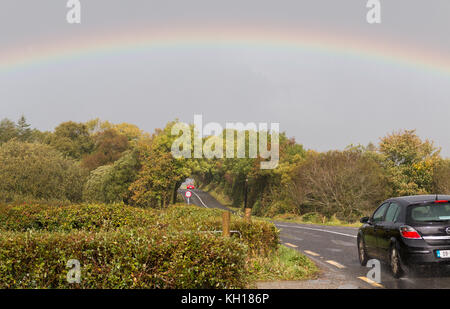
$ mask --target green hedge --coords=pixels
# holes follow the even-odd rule
[[[197,207],[173,206],[160,215],[163,222],[170,223],[170,227],[174,229],[181,230],[212,231],[220,231],[222,228],[222,210],[214,209],[206,209]],[[279,236],[277,228],[271,223],[260,220],[253,220],[249,223],[239,216],[232,215],[230,229],[241,232],[242,241],[249,247],[251,254],[268,254],[277,249],[279,242]]]
[[[156,227],[161,230],[172,232],[201,231],[201,232],[218,231],[222,230],[222,211],[215,209],[204,209],[194,206],[174,206],[162,211],[133,207],[120,204],[87,204],[59,206],[32,204],[0,206],[0,229],[14,231],[41,230],[53,232],[61,231],[86,230],[90,231],[111,230],[122,227],[134,228],[139,227]],[[278,231],[274,225],[265,221],[253,220],[251,224],[237,216],[232,216],[231,229],[239,231],[242,237],[242,241],[248,246],[251,254],[267,254],[276,249],[279,242]]]
[[[268,254],[277,248],[278,240],[278,232],[274,225],[261,221],[254,221],[250,224],[236,216],[232,217],[231,229],[240,231],[242,237],[223,238],[220,233],[210,233],[221,230],[222,210],[203,209],[193,206],[175,206],[164,210],[142,209],[119,204],[104,205],[100,204],[63,205],[55,206],[45,204],[0,205],[0,279],[0,288],[244,288],[248,282],[249,271],[246,267],[246,262],[252,254]],[[66,278],[67,273],[66,264],[69,259],[78,259],[82,266],[82,284],[68,284]]]
[[[120,204],[94,204],[64,205],[56,206],[45,204],[24,204],[20,205],[0,205],[0,229],[14,231],[40,230],[51,231],[49,232],[80,230],[97,231],[103,229],[114,229],[122,227],[133,227],[152,226],[156,224],[158,213],[155,211],[136,208]]]
[[[103,232],[76,231],[71,233],[55,232],[4,232],[0,234],[0,288],[195,288],[245,288],[247,275],[245,268],[246,246],[231,238],[224,238],[202,233],[189,233],[167,234],[157,230],[150,231],[142,229],[120,229],[116,231]],[[67,273],[66,264],[69,259],[78,259],[81,265],[81,284],[69,284],[66,279]]]

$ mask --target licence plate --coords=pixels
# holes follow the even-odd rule
[[[437,253],[437,257],[440,258],[450,258],[450,250],[437,250],[436,253]]]

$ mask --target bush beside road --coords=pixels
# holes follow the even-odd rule
[[[278,231],[273,224],[255,219],[251,224],[233,215],[231,229],[240,231],[242,239],[236,236],[225,238],[218,233],[210,233],[221,229],[221,211],[183,205],[172,206],[164,210],[142,209],[120,204],[79,204],[59,206],[47,204],[0,205],[0,275],[3,279],[0,283],[0,288],[241,288],[254,287],[257,280],[294,278],[298,280],[312,277],[317,271],[313,264],[304,256],[279,247]],[[65,264],[71,259],[78,259],[81,265],[81,283],[67,283],[68,269]]]

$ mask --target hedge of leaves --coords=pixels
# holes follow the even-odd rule
[[[222,230],[222,211],[217,209],[206,209],[195,207],[175,206],[170,208],[161,215],[162,221],[169,222],[171,227],[179,230],[218,231]],[[241,233],[234,236],[240,237],[243,242],[249,247],[251,254],[268,254],[276,249],[279,242],[278,232],[276,228],[273,224],[260,220],[253,220],[249,223],[238,216],[232,215],[230,229]]]
[[[245,287],[245,263],[246,247],[234,239],[228,239],[206,234],[183,233],[166,235],[158,231],[121,229],[116,231],[100,232],[77,231],[72,233],[27,232],[23,233],[13,232],[1,233],[0,241],[0,288],[240,288]],[[66,263],[71,259],[79,260],[81,267],[81,283],[69,284],[66,275],[70,269],[66,268]]]
[[[66,205],[56,206],[45,204],[24,204],[20,205],[6,205],[0,206],[0,229],[15,231],[40,230],[44,230],[50,232],[80,230],[97,231],[101,229],[115,229],[121,227],[134,227],[151,226],[155,224],[158,214],[154,211],[131,207],[120,204],[106,204],[108,205],[96,204]]]
[[[275,227],[269,223],[261,222],[247,223],[237,217],[232,217],[232,229],[240,230],[242,237],[223,238],[218,234],[208,232],[220,229],[221,219],[221,212],[193,207],[179,206],[162,211],[135,208],[121,204],[109,205],[82,204],[65,206],[31,205],[0,206],[0,279],[0,288],[244,288],[248,282],[248,274],[245,264],[251,253],[272,251],[278,242],[278,235]],[[65,264],[71,259],[78,259],[81,264],[81,284],[69,284],[66,279],[68,269]]]

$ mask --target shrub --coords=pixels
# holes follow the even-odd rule
[[[73,230],[79,230],[98,231],[102,229],[109,230],[124,227],[134,228],[133,227],[151,226],[156,224],[158,214],[151,210],[145,210],[121,204],[111,204],[107,205],[99,204],[88,204],[61,206],[55,206],[43,204],[36,204],[32,205],[25,204],[21,205],[16,205],[0,206],[0,229],[13,231],[41,230],[50,232],[61,231],[69,232]]]
[[[450,194],[450,159],[442,159],[436,165],[434,169],[433,176],[433,193],[446,194]]]
[[[179,206],[173,206],[164,211],[128,206],[121,204],[88,204],[61,206],[41,205],[43,204],[25,205],[16,205],[0,206],[0,229],[11,231],[24,232],[29,230],[55,232],[69,232],[75,230],[97,231],[106,230],[113,230],[119,228],[136,228],[143,227],[154,228],[171,233],[201,232],[205,234],[222,229],[222,211],[217,209],[202,209],[197,207]],[[267,254],[276,249],[279,242],[278,231],[274,225],[265,221],[253,220],[251,224],[237,216],[233,216],[231,222],[231,229],[239,231],[242,237],[241,241],[248,246],[251,254]]]
[[[311,212],[316,212],[329,218],[335,214],[339,219],[351,221],[370,211],[390,195],[390,191],[384,170],[379,164],[375,155],[369,152],[364,153],[356,150],[349,150],[345,151],[332,151],[316,155],[310,155],[305,162],[294,171],[292,187],[290,194],[292,200],[297,206],[300,214]]]
[[[245,258],[246,251],[244,246],[234,239],[226,239],[212,235],[197,233],[166,234],[156,229],[151,230],[137,229],[118,229],[118,231],[100,232],[77,231],[69,234],[65,233],[34,232],[30,233],[5,232],[0,234],[0,288],[242,288],[246,286]],[[78,259],[81,265],[81,284],[69,284],[66,279],[67,275],[66,262],[71,259]]]
[[[134,152],[128,151],[121,158],[111,165],[101,166],[91,172],[89,178],[84,187],[83,192],[83,199],[88,202],[112,203],[119,202],[127,202],[130,198],[130,193],[128,189],[131,183],[135,180],[139,167],[139,163]]]
[[[221,211],[195,207],[177,206],[165,210],[145,209],[118,204],[103,205],[99,204],[66,205],[54,206],[45,204],[0,205],[0,284],[0,288],[215,288],[245,288],[248,282],[249,270],[246,265],[248,257],[259,253],[269,254],[277,248],[278,240],[278,232],[272,224],[261,221],[254,221],[251,225],[238,217],[233,217],[231,228],[241,232],[242,238],[236,237],[224,238],[212,231],[221,229]],[[69,259],[78,259],[82,267],[82,279],[80,284],[69,284],[66,279],[67,273],[66,264]]]
[[[196,207],[176,206],[172,206],[163,213],[161,218],[163,222],[170,223],[170,227],[179,230],[212,231],[221,231],[222,227],[222,210],[214,209],[204,209]],[[267,254],[276,249],[279,242],[278,231],[272,223],[260,220],[252,220],[251,224],[247,222],[241,217],[233,215],[231,221],[230,229],[241,232],[242,241],[249,247],[251,254]]]
[[[76,202],[81,201],[81,197],[82,189],[86,174],[79,164],[69,159],[64,158],[60,153],[49,146],[36,143],[29,143],[13,140],[0,146],[0,200],[10,202],[19,199],[44,200],[49,199],[68,200]]]

